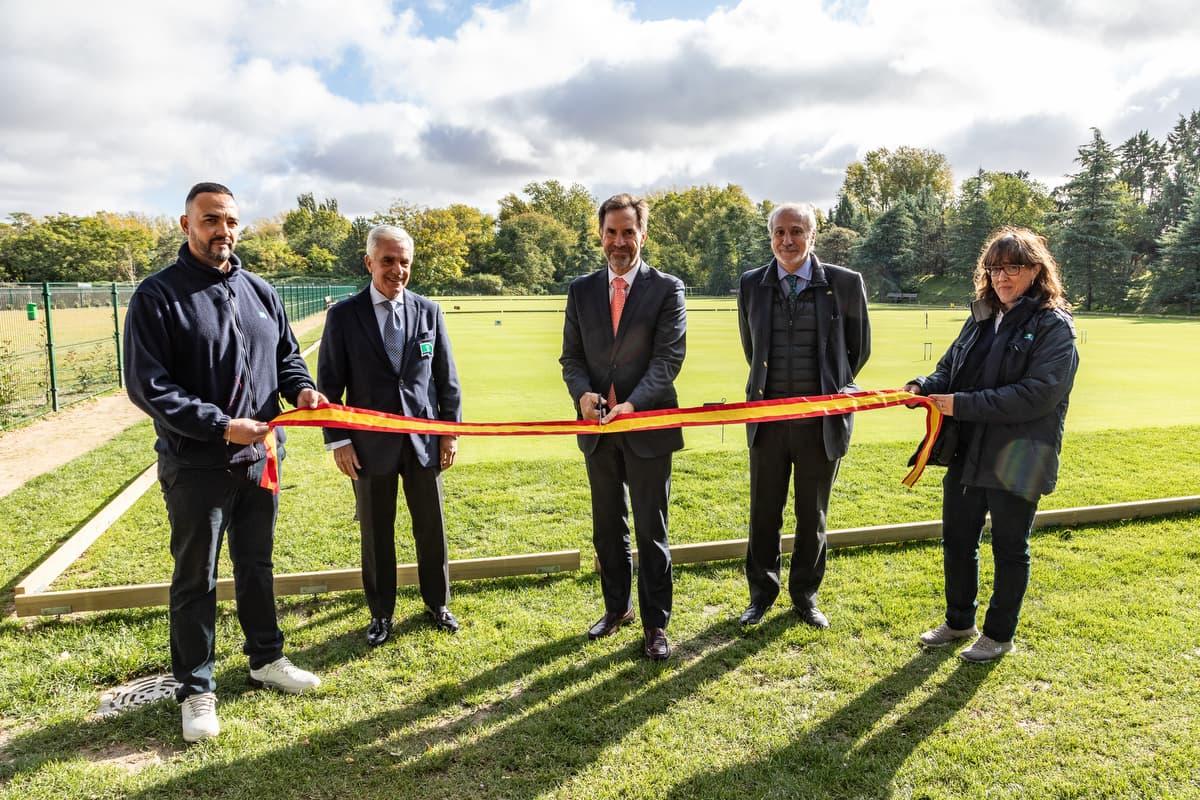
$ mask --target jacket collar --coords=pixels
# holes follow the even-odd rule
[[[1008,311],[1004,313],[1005,318],[1018,319],[1023,319],[1041,307],[1043,300],[1043,295],[1038,292],[1032,292],[1019,298]],[[980,323],[993,319],[999,311],[988,300],[973,300],[970,305],[972,316],[975,322]]]
[[[815,253],[810,253],[812,264],[812,275],[808,286],[827,286],[828,282],[825,269]],[[764,272],[760,282],[760,286],[773,288],[778,286],[778,260],[773,257],[769,263],[763,268]]]

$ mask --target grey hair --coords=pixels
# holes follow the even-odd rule
[[[768,232],[773,233],[775,222],[779,215],[785,211],[790,211],[800,216],[806,233],[814,233],[818,224],[813,206],[809,203],[795,202],[785,202],[773,208],[768,217],[767,224]]]
[[[387,224],[380,224],[371,228],[368,234],[366,242],[366,251],[369,256],[373,254],[380,241],[386,239],[394,241],[407,248],[410,254],[414,252],[415,244],[413,238],[403,227]]]

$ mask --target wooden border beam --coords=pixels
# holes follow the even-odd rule
[[[169,582],[84,589],[25,593],[14,597],[17,616],[47,616],[81,612],[167,605],[169,600]],[[579,570],[581,553],[576,549],[523,555],[456,560],[449,562],[451,580],[468,580],[534,574],[549,574]],[[362,585],[360,568],[275,575],[275,595],[318,594],[359,589]],[[417,585],[417,565],[407,564],[397,567],[397,585]],[[230,600],[234,598],[233,578],[224,578],[217,581],[217,600]]]
[[[1200,495],[1043,511],[1036,512],[1034,528],[1074,525],[1148,517],[1200,511]],[[832,548],[941,538],[941,520],[919,522],[863,527],[831,531],[827,533],[827,545]],[[679,564],[745,558],[747,538],[708,542],[671,545],[672,563]],[[781,544],[784,554],[794,550],[794,535],[781,535]],[[637,564],[637,552],[635,548],[634,559]]]
[[[14,595],[18,597],[23,595],[41,593],[76,561],[100,536],[136,502],[157,479],[157,462],[146,469],[125,487],[120,493],[89,520],[51,555],[14,587]]]

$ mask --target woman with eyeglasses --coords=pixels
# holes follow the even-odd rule
[[[941,647],[976,636],[974,643],[959,655],[969,662],[989,662],[1010,651],[1030,573],[1029,537],[1040,497],[1054,490],[1068,401],[1078,363],[1074,326],[1055,261],[1042,237],[1024,228],[1005,227],[992,236],[982,250],[974,275],[975,294],[970,317],[931,375],[915,378],[905,389],[929,397],[947,418],[940,463],[949,465],[943,484],[943,556],[947,612],[943,623],[919,636],[922,646]],[[976,626],[979,545],[987,512],[991,513],[991,542],[995,568],[993,591],[980,634]]]

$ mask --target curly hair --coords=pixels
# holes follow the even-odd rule
[[[1026,228],[1005,226],[994,233],[981,249],[974,275],[975,300],[988,302],[995,310],[1002,306],[992,286],[987,267],[1009,264],[1040,267],[1028,293],[1040,295],[1042,308],[1069,308],[1056,261],[1051,253],[1044,237]]]

